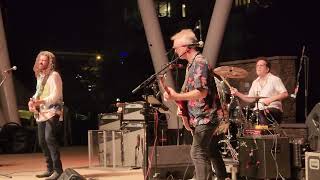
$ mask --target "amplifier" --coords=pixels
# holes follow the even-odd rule
[[[121,114],[117,113],[101,113],[103,114],[99,114],[98,117],[99,130],[119,130],[120,128],[120,124]]]
[[[171,145],[167,146],[157,146],[156,152],[151,145],[148,150],[149,156],[151,155],[154,150],[156,153],[152,159],[151,166],[150,175],[158,174],[158,178],[161,180],[172,179],[189,179],[193,178],[195,169],[190,154],[190,150],[191,146],[189,145]]]
[[[123,112],[123,120],[126,121],[131,121],[129,120],[138,121],[144,121],[144,115],[140,113],[143,108],[144,102],[136,102],[134,103],[129,103],[125,104]]]
[[[305,154],[305,158],[306,176],[306,180],[319,180],[320,178],[320,152],[306,152]]]
[[[286,137],[281,137],[273,135],[272,136],[268,135],[269,136],[249,137],[239,137],[239,145],[240,147],[239,154],[240,176],[244,176],[252,178],[263,179],[269,179],[273,178],[280,177],[290,178],[291,174],[290,158],[289,139]]]

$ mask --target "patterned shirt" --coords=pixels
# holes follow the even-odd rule
[[[207,61],[204,56],[198,53],[195,57],[192,63],[188,64],[186,75],[186,79],[185,84],[184,91],[187,92],[197,89],[200,90],[204,89],[208,90],[208,94],[205,98],[194,100],[188,100],[188,108],[190,119],[190,124],[194,126],[194,127],[198,125],[205,124],[210,123],[208,122],[216,123],[217,119],[217,115],[216,111],[217,109],[217,105],[215,99],[216,91],[214,79],[211,75],[211,69],[209,66]]]

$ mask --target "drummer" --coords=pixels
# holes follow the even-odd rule
[[[281,100],[282,100],[288,97],[288,93],[281,79],[270,72],[271,68],[271,62],[267,61],[266,57],[258,57],[256,63],[256,73],[258,76],[253,82],[248,95],[241,94],[236,88],[231,88],[231,94],[237,96],[244,101],[251,103],[256,102],[255,109],[259,108],[259,116],[257,124],[262,125],[267,125],[275,123],[275,120],[277,123],[281,123],[282,116],[283,110]]]

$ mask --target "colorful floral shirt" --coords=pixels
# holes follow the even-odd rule
[[[190,118],[189,123],[195,127],[195,126],[203,124],[212,123],[217,123],[217,115],[216,110],[217,112],[216,95],[216,89],[214,80],[211,74],[211,69],[209,66],[207,61],[204,56],[198,53],[195,57],[192,63],[188,64],[186,75],[187,80],[184,89],[185,93],[197,89],[201,90],[202,89],[208,89],[208,96],[202,99],[192,100],[188,100],[188,109]]]

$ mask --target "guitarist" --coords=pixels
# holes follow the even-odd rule
[[[187,105],[190,125],[194,127],[193,140],[190,153],[195,167],[197,180],[207,180],[212,179],[213,173],[211,166],[211,162],[218,180],[224,180],[227,176],[225,165],[218,147],[218,141],[221,139],[214,133],[218,125],[217,104],[215,100],[216,89],[213,78],[210,74],[210,69],[207,61],[203,55],[196,50],[197,39],[194,33],[191,29],[184,29],[170,38],[172,39],[175,52],[180,58],[188,61],[186,72],[185,81],[181,93],[177,93],[174,89],[168,86],[168,91],[164,92],[164,100],[187,101]]]
[[[37,81],[36,91],[34,95],[30,100],[28,104],[29,110],[34,113],[37,122],[38,132],[38,136],[39,144],[46,159],[47,166],[47,170],[41,174],[37,174],[36,177],[41,178],[46,177],[46,180],[55,180],[59,178],[63,171],[61,162],[60,158],[60,154],[59,147],[57,139],[57,128],[59,123],[59,119],[63,120],[62,119],[62,81],[59,73],[55,71],[55,58],[54,54],[48,51],[41,51],[37,56],[33,69],[34,70]]]

